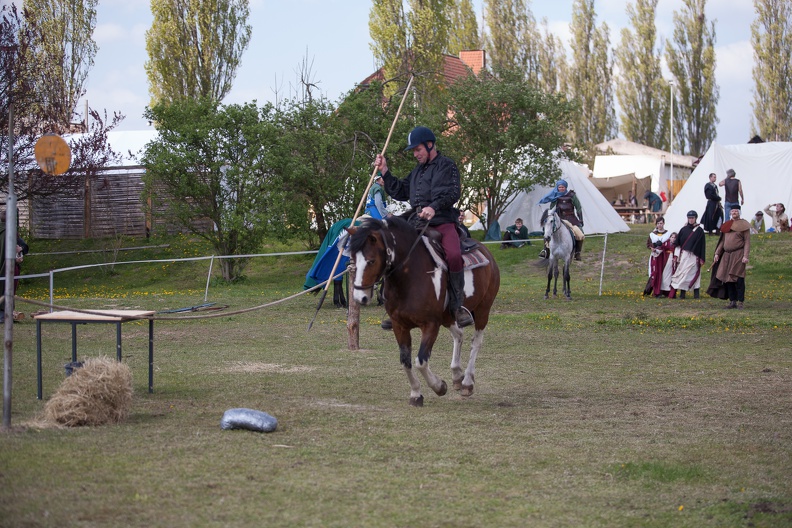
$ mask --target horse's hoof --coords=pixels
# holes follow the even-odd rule
[[[462,387],[461,396],[464,397],[471,397],[474,391],[474,386],[472,385],[468,385],[470,386],[464,386]]]
[[[411,397],[409,402],[411,406],[416,407],[423,407],[423,403],[424,399],[422,395],[416,398],[414,397]]]
[[[444,396],[447,392],[447,385],[445,381],[443,380],[441,386],[439,390],[435,391],[438,396]]]
[[[453,387],[455,391],[460,391],[462,388],[462,382],[463,378],[461,378],[457,380],[453,380]]]
[[[545,300],[548,300],[549,299],[549,295],[545,294],[544,297]]]

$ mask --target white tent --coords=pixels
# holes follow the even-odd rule
[[[562,178],[568,182],[570,189],[575,191],[581,203],[583,214],[584,232],[588,234],[601,233],[628,232],[629,227],[600,192],[589,180],[589,169],[582,165],[569,161],[561,160],[559,166],[562,172]],[[522,219],[529,232],[541,231],[540,222],[543,211],[548,208],[548,204],[538,205],[539,200],[553,189],[553,185],[546,187],[535,187],[529,192],[520,192],[498,219],[502,231],[513,224],[517,217]],[[483,229],[482,224],[478,222],[470,229]]]
[[[713,143],[665,214],[667,228],[675,232],[686,223],[686,214],[690,209],[698,212],[700,221],[706,206],[704,188],[710,173],[716,173],[718,183],[724,178],[728,169],[734,169],[737,178],[741,181],[745,200],[742,210],[742,217],[749,220],[760,210],[772,203],[783,203],[788,211],[792,208],[792,142],[770,142],[766,143],[730,145],[724,146]],[[772,227],[771,219],[765,216],[765,228]],[[724,197],[724,187],[719,187],[720,197]]]

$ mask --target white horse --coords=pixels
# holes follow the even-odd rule
[[[545,262],[548,280],[544,298],[549,299],[551,279],[555,279],[553,286],[553,298],[557,297],[557,281],[559,273],[558,263],[560,259],[564,262],[563,275],[563,291],[567,300],[571,300],[570,271],[570,266],[575,245],[575,241],[571,229],[562,222],[554,207],[544,211],[540,223],[545,241],[549,242],[549,255]]]

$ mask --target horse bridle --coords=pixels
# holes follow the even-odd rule
[[[556,224],[556,218],[561,218],[559,217],[558,217],[557,213],[554,212],[552,215],[552,233],[554,233],[558,231],[563,224],[559,222],[559,225]]]
[[[393,263],[388,256],[389,254],[387,241],[385,236],[382,236],[382,240],[385,247],[386,261],[385,267],[381,276],[370,285],[360,286],[353,284],[353,289],[360,290],[365,290],[373,288],[383,282],[387,276],[391,274],[395,269]],[[427,220],[404,259],[405,263],[408,260],[411,254],[423,236],[429,224]]]

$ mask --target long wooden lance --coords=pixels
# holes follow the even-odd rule
[[[331,282],[333,281],[336,270],[340,262],[343,253],[340,248],[333,267],[328,277],[327,281],[320,297],[316,311],[307,329],[310,330],[322,306]],[[411,75],[405,89],[399,106],[389,131],[384,145],[381,154],[384,157],[388,147],[391,137],[415,76]],[[368,196],[369,191],[376,177],[377,170],[376,166],[373,170],[367,185],[351,221],[351,226],[355,226],[354,225]]]

